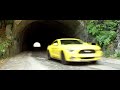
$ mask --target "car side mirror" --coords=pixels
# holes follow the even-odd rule
[[[53,43],[54,46],[57,46],[59,44],[57,43]]]

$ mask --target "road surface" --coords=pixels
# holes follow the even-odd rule
[[[6,60],[6,62],[1,65],[0,66],[0,70],[120,70],[120,60],[116,59],[101,58],[103,59],[101,60],[96,64],[86,63],[72,63],[69,65],[64,65],[59,62],[60,61],[54,60],[47,60],[47,57],[46,52],[24,52],[18,55],[16,55],[16,56]]]

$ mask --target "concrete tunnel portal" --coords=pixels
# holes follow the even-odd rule
[[[43,21],[36,21],[31,23],[26,26],[25,27],[23,31],[21,31],[20,35],[19,33],[20,37],[19,36],[20,40],[20,52],[25,51],[33,51],[36,49],[33,46],[34,43],[36,42],[40,42],[41,46],[39,49],[36,50],[46,50],[48,45],[52,43],[55,39],[62,38],[78,38],[78,37],[80,33],[78,34],[79,31],[77,30],[80,29],[80,23],[76,20],[60,20],[62,21],[56,20],[45,20]]]

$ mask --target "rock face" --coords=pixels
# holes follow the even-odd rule
[[[12,25],[10,24],[11,25],[7,25],[6,28],[6,35],[8,39],[12,39],[12,32],[11,28],[12,30]]]
[[[14,20],[15,23],[18,24],[23,20]]]
[[[119,27],[117,31],[117,39],[116,37],[117,41],[117,51],[120,51],[120,24]]]

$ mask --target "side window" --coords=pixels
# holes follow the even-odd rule
[[[54,41],[53,43],[58,43],[58,41]]]
[[[55,41],[51,44],[57,43],[58,45],[58,41]]]
[[[56,41],[54,41],[50,44],[52,44]]]

